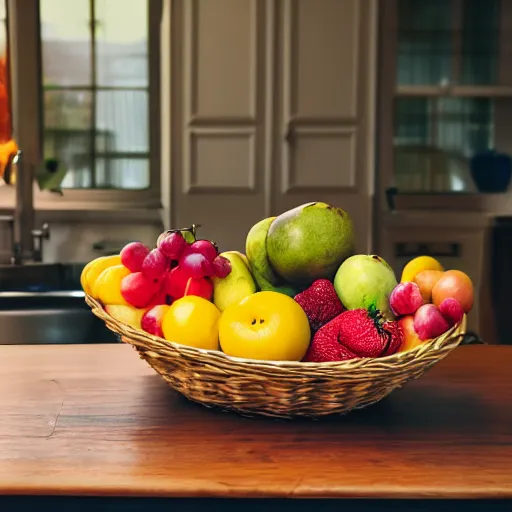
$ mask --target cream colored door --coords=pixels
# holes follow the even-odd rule
[[[201,236],[218,242],[221,249],[244,249],[246,233],[253,224],[265,216],[266,193],[265,168],[268,162],[265,132],[268,128],[265,105],[266,0],[174,0],[172,4],[172,39],[171,88],[173,93],[171,110],[172,176],[170,205],[172,226],[181,226],[202,223]]]
[[[243,249],[248,229],[259,220],[305,202],[324,201],[344,207],[355,219],[359,251],[367,250],[371,232],[371,178],[373,163],[373,89],[375,26],[375,0],[172,0],[170,39],[170,74],[167,78],[172,93],[170,103],[170,212],[171,224],[176,227],[202,223],[201,235],[217,241],[222,249]],[[163,139],[163,163],[168,158]]]
[[[376,5],[375,0],[282,0],[279,5],[278,22],[277,89],[279,93],[275,105],[278,130],[275,141],[277,159],[273,167],[276,171],[273,182],[272,199],[273,212],[279,212],[309,201],[324,201],[341,207],[349,212],[355,222],[358,252],[371,251],[372,199],[374,164],[374,145]]]

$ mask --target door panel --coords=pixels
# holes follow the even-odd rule
[[[321,118],[352,117],[357,115],[354,101],[357,87],[357,58],[359,23],[360,0],[284,0],[284,25],[282,33],[284,38],[285,60],[285,71],[289,85],[285,92],[289,103],[289,116]]]
[[[372,44],[375,30],[375,3],[371,0],[282,0],[279,11],[279,51],[277,69],[283,71],[276,76],[280,94],[276,101],[278,130],[276,140],[278,172],[274,178],[272,209],[277,213],[310,201],[323,201],[340,206],[350,212],[356,227],[358,252],[370,251],[371,229],[371,202],[373,167],[374,48]]]
[[[345,208],[355,220],[359,251],[369,251],[373,164],[374,50],[376,23],[376,0],[173,0],[171,16],[172,45],[170,83],[172,91],[170,120],[171,126],[171,225],[180,227],[196,223],[202,224],[201,236],[216,240],[222,249],[243,249],[247,232],[256,221],[310,201],[325,201]]]
[[[265,3],[257,0],[177,0],[173,4],[173,56],[172,71],[174,96],[172,118],[172,177],[171,206],[172,226],[185,226],[194,223],[201,223],[200,236],[217,241],[221,249],[243,249],[247,230],[265,215],[264,166],[266,161],[264,92],[265,68]]]
[[[209,118],[214,119],[230,117],[253,122],[257,108],[255,80],[257,75],[256,64],[258,49],[258,31],[257,8],[258,0],[190,0],[186,2],[187,32],[189,45],[185,53],[189,61],[188,69],[191,89],[191,115],[197,119]]]
[[[313,189],[319,188],[319,184],[329,190],[351,188],[355,186],[355,132],[352,128],[334,127],[330,128],[296,127],[294,133],[294,139],[286,147],[286,166],[283,175],[283,190],[287,191],[308,193]],[[340,166],[343,172],[332,172]],[[314,174],[310,169],[315,169]]]

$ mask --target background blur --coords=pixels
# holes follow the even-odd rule
[[[399,272],[406,261],[419,254],[431,254],[449,267],[465,270],[474,280],[479,297],[469,327],[488,339],[502,343],[512,338],[506,319],[512,273],[508,266],[512,252],[512,201],[509,189],[512,148],[512,0],[0,0],[0,41],[4,55],[9,48],[14,138],[23,152],[23,171],[33,177],[58,167],[62,194],[43,189],[35,182],[29,198],[37,224],[50,223],[52,238],[45,242],[45,262],[84,262],[136,238],[152,245],[161,229],[201,223],[201,236],[216,240],[222,249],[243,249],[246,232],[260,219],[309,201],[325,201],[345,208],[355,220],[359,252],[379,253]],[[15,194],[12,187],[0,186],[0,215],[14,211]],[[0,222],[0,260],[10,261],[10,237],[8,226]]]

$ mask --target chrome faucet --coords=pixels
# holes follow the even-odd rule
[[[12,175],[15,179],[15,202],[14,211],[12,217],[8,216],[0,217],[0,221],[6,222],[10,225],[12,235],[11,240],[11,264],[16,265],[22,265],[26,259],[36,262],[42,262],[43,258],[43,241],[49,238],[50,233],[48,224],[44,223],[41,229],[34,229],[33,186],[33,181],[29,173],[23,172],[22,163],[22,151],[18,151],[14,156],[10,164],[10,173],[11,178],[8,184],[12,184]]]

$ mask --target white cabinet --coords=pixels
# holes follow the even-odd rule
[[[171,114],[164,122],[162,139],[164,172],[170,173],[169,224],[181,227],[195,222],[203,224],[202,235],[217,240],[222,248],[242,249],[247,231],[258,220],[310,201],[325,201],[345,208],[355,220],[359,251],[368,251],[371,237],[371,204],[373,167],[374,93],[376,2],[372,0],[171,0],[165,13],[171,30],[163,30],[163,44],[172,46],[168,58],[163,61],[163,105],[168,94]]]

